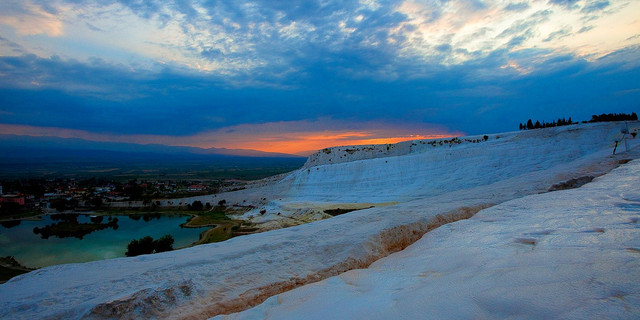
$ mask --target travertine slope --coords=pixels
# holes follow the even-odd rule
[[[279,180],[236,192],[181,200],[186,202],[196,200],[216,203],[220,198],[230,203],[255,203],[258,208],[245,214],[255,222],[276,222],[318,212],[329,207],[352,206],[375,207],[289,228],[234,238],[228,241],[159,254],[49,267],[15,278],[0,287],[0,317],[18,319],[49,318],[201,318],[243,310],[261,302],[273,295],[353,269],[366,267],[377,260],[404,248],[419,239],[429,230],[444,223],[469,216],[482,208],[528,195],[547,191],[550,186],[575,178],[600,175],[617,166],[619,161],[638,157],[638,140],[628,140],[630,151],[620,146],[618,155],[611,155],[615,141],[621,138],[622,122],[570,126],[492,135],[486,141],[481,137],[463,137],[450,142],[417,141],[403,144],[407,149],[397,154],[377,154],[340,153],[338,148],[332,149],[333,158],[322,156]]]

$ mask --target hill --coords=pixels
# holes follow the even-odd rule
[[[640,211],[640,161],[636,160],[578,189],[533,195],[509,201],[481,211],[470,219],[455,222],[434,230],[407,248],[377,261],[366,269],[357,269],[271,297],[256,307],[237,314],[215,317],[214,319],[501,319],[637,319],[640,314],[640,267],[638,260],[640,253],[640,231],[637,224]]]
[[[31,136],[2,134],[0,137],[0,147],[4,149],[14,150],[23,148],[29,150],[40,150],[52,152],[57,155],[57,150],[73,150],[94,151],[110,151],[122,154],[140,153],[161,154],[172,154],[183,155],[187,154],[198,155],[221,155],[247,157],[300,157],[295,155],[268,152],[246,149],[205,148],[163,145],[161,144],[145,144],[114,142],[93,141],[74,138],[66,138],[39,136]],[[19,153],[15,153],[14,156],[19,156]]]
[[[0,149],[2,153],[0,160],[0,178],[7,179],[42,177],[72,177],[119,176],[130,179],[151,176],[171,176],[178,179],[191,176],[192,171],[198,171],[201,179],[212,178],[237,178],[232,171],[265,168],[266,175],[293,170],[304,164],[305,158],[293,155],[238,149],[180,147],[155,144],[139,144],[89,141],[80,139],[7,135],[0,135]],[[212,172],[207,176],[202,176],[202,172]],[[265,176],[259,173],[251,178]]]
[[[371,266],[374,273],[379,260],[420,240],[427,232],[447,223],[471,217],[480,210],[480,219],[492,220],[492,211],[507,212],[510,221],[536,224],[538,217],[527,218],[529,202],[519,205],[508,201],[553,190],[602,175],[640,155],[640,140],[632,139],[622,142],[616,155],[611,155],[615,144],[622,139],[622,122],[577,125],[475,137],[418,141],[392,146],[339,147],[322,151],[302,168],[284,176],[258,182],[238,192],[190,198],[182,201],[200,200],[215,203],[223,198],[229,204],[250,204],[257,207],[243,217],[273,227],[286,225],[291,221],[322,219],[314,222],[277,230],[233,238],[225,242],[195,247],[161,254],[49,267],[20,276],[0,286],[0,317],[27,318],[39,317],[76,318],[142,317],[147,318],[202,318],[244,310],[280,293],[346,272]],[[618,177],[614,175],[606,185],[595,185],[590,192],[602,192],[584,200],[594,205],[586,208],[625,208],[623,202],[606,198],[629,187],[632,202],[638,190],[636,180],[624,182],[625,187],[608,195],[605,191]],[[503,234],[521,238],[512,244],[530,250],[543,236],[535,225],[526,235],[517,224],[486,223],[483,235],[504,227]],[[455,223],[436,230],[436,240],[448,245],[447,233],[453,236],[459,231]],[[366,208],[326,219],[325,209],[347,208]],[[442,265],[448,268],[470,268],[471,263],[456,263],[443,257]],[[636,301],[637,284],[622,290]],[[577,284],[589,286],[588,275],[579,276]],[[579,203],[584,194],[568,193],[574,203]],[[567,210],[568,219],[580,220],[576,212]],[[461,311],[466,300],[450,303]],[[490,248],[491,242],[479,242],[479,248]],[[451,242],[454,255],[461,242]],[[598,248],[609,245],[603,241],[592,244]],[[636,229],[630,229],[632,239],[638,239]],[[546,314],[532,310],[534,316],[544,318]],[[554,297],[544,296],[541,301],[552,301]],[[300,312],[315,312],[304,306]],[[613,239],[617,246],[628,245]],[[631,271],[637,274],[638,268],[631,265]],[[634,131],[639,124],[635,122],[630,125]],[[550,248],[549,254],[562,254]],[[413,268],[397,270],[410,273]],[[414,248],[406,255],[417,254]],[[267,307],[276,301],[267,300]]]

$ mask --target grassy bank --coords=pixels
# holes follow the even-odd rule
[[[35,269],[28,268],[23,266],[17,261],[13,257],[7,256],[9,257],[0,257],[0,284],[4,283],[10,279],[16,276],[35,270]]]
[[[21,274],[22,274],[26,273],[31,271],[19,269],[12,268],[3,266],[0,266],[0,284],[7,282],[10,279]]]
[[[181,226],[191,228],[206,227],[213,227],[207,230],[202,233],[199,240],[192,245],[195,245],[226,241],[234,236],[234,230],[238,230],[243,225],[244,221],[240,220],[231,220],[227,215],[227,213],[238,213],[237,211],[229,209],[224,209],[220,208],[219,210],[198,212],[197,215]]]
[[[222,211],[204,211],[200,212],[196,212],[194,217],[187,222],[180,226],[185,227],[190,227],[195,228],[200,227],[211,226],[220,224],[227,223],[232,220]]]

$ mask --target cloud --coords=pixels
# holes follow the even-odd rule
[[[506,3],[502,1],[300,1],[104,1],[84,0],[36,1],[26,2],[4,2],[13,16],[52,15],[63,22],[62,32],[54,38],[46,33],[28,35],[9,25],[0,25],[0,107],[4,124],[63,128],[96,134],[183,137],[210,133],[208,140],[229,131],[248,130],[264,124],[325,123],[317,119],[330,119],[344,127],[333,127],[331,132],[370,132],[349,127],[351,123],[380,123],[397,128],[401,122],[415,128],[438,123],[452,132],[486,133],[512,129],[518,121],[541,114],[557,117],[605,111],[613,105],[632,108],[636,94],[614,95],[610,92],[627,92],[629,83],[639,83],[633,73],[638,67],[637,11],[639,3],[563,2],[559,5],[543,1]]]
[[[571,9],[577,8],[578,7],[577,5],[580,0],[549,0],[549,3],[565,7]]]
[[[505,10],[510,11],[523,11],[529,8],[531,6],[526,2],[520,2],[518,3],[509,3],[505,8]]]
[[[0,24],[4,24],[13,27],[19,34],[26,35],[32,35],[45,34],[51,36],[61,36],[64,30],[62,21],[54,14],[46,10],[42,6],[35,4],[28,0],[24,1],[7,0],[0,2]]]
[[[86,63],[73,60],[64,60],[56,56],[51,57],[47,59],[43,59],[31,54],[11,57],[0,57],[0,87],[5,88],[28,89],[50,89],[59,90],[83,96],[94,96],[102,99],[118,101],[140,96],[140,87],[129,86],[134,83],[139,84],[138,80],[143,79],[150,73],[141,73],[122,65],[111,64],[101,59],[95,58]]]
[[[282,79],[296,84],[288,87],[231,87],[219,80],[166,70],[159,73],[142,73],[97,61],[91,64],[65,61],[58,58],[43,59],[32,56],[0,58],[0,74],[10,74],[14,77],[0,77],[0,110],[9,113],[1,118],[5,124],[66,128],[107,134],[192,136],[202,132],[219,132],[223,128],[250,128],[238,126],[267,123],[315,121],[329,117],[345,127],[331,129],[352,131],[350,123],[379,122],[395,125],[403,124],[413,127],[437,123],[451,130],[473,133],[493,132],[512,129],[513,125],[493,117],[508,117],[513,120],[551,113],[553,117],[575,115],[576,119],[582,111],[598,112],[612,104],[633,107],[635,95],[613,96],[611,92],[627,90],[630,83],[637,83],[637,65],[620,63],[638,56],[640,49],[636,48],[609,55],[595,62],[588,62],[573,55],[551,55],[549,51],[534,50],[504,51],[469,61],[462,65],[431,69],[432,76],[383,81],[373,78],[355,78],[340,72],[331,65],[308,67],[309,73],[303,77]],[[475,117],[476,111],[490,106],[496,115],[488,113]],[[572,109],[566,105],[581,107]]]
[[[5,38],[1,36],[0,37],[0,43],[2,44],[0,47],[0,55],[3,56],[9,56],[22,55],[26,53],[25,49],[20,45],[17,43]]]
[[[310,121],[277,122],[260,124],[246,124],[199,134],[189,138],[194,145],[205,146],[209,144],[229,148],[239,148],[307,155],[317,150],[332,146],[393,143],[410,140],[457,136],[464,133],[450,131],[439,125],[408,126],[374,121],[370,122],[347,122],[339,120],[323,119]]]
[[[569,26],[565,26],[561,29],[550,33],[548,37],[542,40],[546,42],[565,37],[570,35],[572,30],[573,29]]]
[[[188,146],[206,148],[250,149],[254,150],[304,155],[308,155],[320,149],[333,146],[392,143],[410,140],[439,138],[464,135],[460,132],[452,132],[441,126],[435,125],[424,126],[420,128],[395,125],[377,122],[347,123],[326,119],[311,121],[299,121],[256,124],[247,124],[198,133],[190,136],[102,134],[83,130],[78,130],[54,127],[41,127],[22,125],[0,124],[0,135],[12,135],[45,136],[67,138],[78,138],[91,141],[108,142],[121,142],[145,144],[161,144],[175,146]],[[344,129],[348,125],[351,129]]]
[[[585,40],[565,42],[556,41],[558,34],[549,38],[550,33],[568,26],[573,30],[587,30],[582,19],[621,14],[619,2],[598,0],[586,3],[581,10],[554,10],[558,5],[563,8],[581,5],[575,1],[529,2],[473,1],[340,1],[336,0],[293,2],[285,1],[230,1],[207,0],[195,1],[65,0],[55,1],[34,0],[25,4],[13,1],[8,5],[13,11],[28,12],[31,5],[45,14],[53,15],[69,26],[60,40],[46,46],[18,37],[7,37],[40,57],[57,56],[84,61],[96,56],[110,63],[157,69],[159,64],[220,79],[233,86],[289,86],[280,80],[306,75],[319,64],[356,78],[373,77],[380,80],[392,80],[404,77],[427,76],[434,67],[454,65],[486,56],[497,50],[540,47],[567,52],[585,51]],[[590,51],[600,50],[600,54],[619,49],[612,42],[588,47]],[[594,17],[594,10],[605,7],[614,8]],[[597,22],[588,25],[595,29],[601,28]]]
[[[610,2],[606,0],[598,0],[594,1],[591,1],[586,4],[582,9],[581,11],[585,13],[591,13],[603,10],[608,7],[610,6]]]
[[[105,32],[105,30],[95,26],[95,25],[92,24],[88,22],[85,23],[85,24],[90,30],[100,32]]]
[[[577,34],[587,32],[594,29],[594,26],[588,25],[589,26],[584,26],[578,30]]]

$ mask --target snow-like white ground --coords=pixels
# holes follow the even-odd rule
[[[324,209],[389,205],[486,185],[533,173],[543,179],[540,185],[528,186],[526,191],[517,195],[525,195],[533,190],[538,191],[545,190],[551,183],[568,179],[584,173],[582,167],[596,175],[607,171],[609,167],[593,166],[593,161],[604,161],[614,148],[614,141],[622,138],[621,129],[625,128],[625,123],[597,123],[487,135],[488,139],[484,141],[483,136],[462,137],[453,142],[451,138],[443,139],[404,142],[392,145],[357,146],[328,148],[311,156],[305,167],[266,187],[248,189],[236,192],[178,200],[161,201],[162,205],[177,204],[179,200],[184,204],[197,200],[214,204],[223,199],[229,204],[252,205],[257,208],[237,217],[258,224],[267,222],[278,227],[277,221],[282,221],[281,225],[295,225],[297,220],[310,221],[329,217],[321,213]],[[630,122],[631,131],[638,128],[638,122]],[[618,152],[624,151],[626,147],[622,143],[618,148]],[[631,140],[630,147],[635,146],[638,139]],[[541,175],[546,169],[548,174]]]
[[[363,268],[419,239],[430,228],[445,221],[443,217],[476,210],[482,207],[545,191],[552,185],[573,178],[604,173],[617,166],[620,159],[638,158],[640,138],[629,141],[630,152],[621,146],[617,155],[612,156],[614,141],[620,138],[621,122],[570,126],[496,135],[483,142],[439,145],[417,142],[399,155],[343,153],[331,151],[342,163],[335,164],[324,156],[316,164],[293,172],[279,181],[237,192],[187,199],[214,203],[223,198],[230,204],[252,203],[260,206],[248,214],[255,220],[293,219],[302,213],[332,206],[361,205],[384,205],[294,227],[234,238],[228,241],[160,254],[48,267],[15,278],[0,286],[0,317],[18,319],[49,318],[201,318],[243,310],[274,295],[302,285],[331,277],[352,269]],[[268,208],[264,216],[257,211]]]
[[[640,160],[636,160],[580,188],[530,196],[510,201],[481,211],[472,218],[448,224],[428,233],[418,241],[404,250],[377,261],[368,268],[351,271],[271,297],[258,306],[238,314],[219,316],[214,319],[515,319],[640,319]]]

